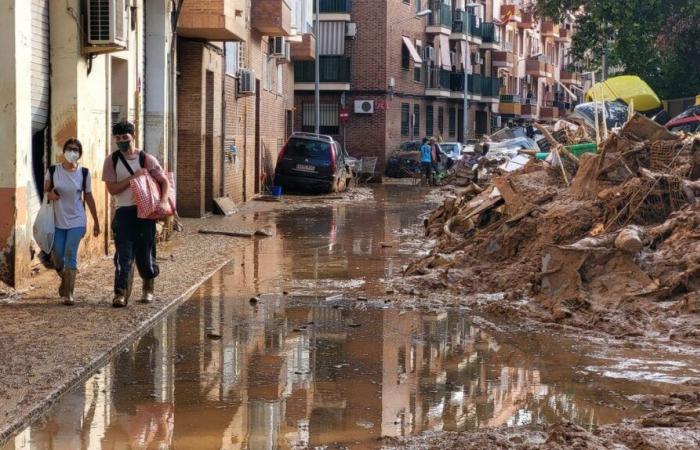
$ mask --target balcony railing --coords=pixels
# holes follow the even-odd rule
[[[325,83],[349,83],[351,80],[351,62],[350,58],[342,56],[320,56],[320,82]],[[302,83],[313,83],[315,80],[315,61],[298,61],[294,63],[295,75],[295,82]]]
[[[468,76],[468,92],[473,95],[482,95],[482,87],[483,87],[481,75],[477,74],[473,74]]]
[[[493,88],[491,78],[485,78],[478,74],[468,75],[467,82],[468,93],[472,95],[484,95],[484,87],[486,86],[486,92],[490,93]],[[450,72],[450,90],[454,92],[463,93],[464,89],[464,73],[458,72]],[[494,97],[498,96],[497,90],[498,90],[498,79],[492,79],[496,81],[496,93]]]
[[[482,96],[495,98],[499,96],[500,83],[498,78],[488,77],[481,77],[482,88],[481,89]]]
[[[500,41],[500,31],[494,23],[490,22],[485,22],[481,24],[481,28],[483,43],[494,43],[498,44]]]
[[[428,22],[429,26],[438,26],[447,28],[452,29],[453,25],[452,16],[452,10],[450,5],[446,4],[443,1],[439,0],[437,1],[432,1],[430,4],[431,13]]]
[[[450,83],[451,87],[451,91],[458,92],[464,92],[464,73],[458,72],[453,72],[449,75],[451,75],[451,81]]]
[[[319,0],[319,9],[321,13],[350,13],[352,10],[352,0]],[[314,12],[315,10],[315,0],[314,2]]]
[[[483,23],[480,22],[477,26],[477,16],[473,14],[469,13],[468,15],[467,13],[469,26],[468,31],[470,36],[477,37],[482,37],[482,31]]]
[[[521,100],[518,94],[501,94],[498,100],[502,103],[516,103],[520,104]]]
[[[436,89],[443,90],[447,91],[451,89],[451,71],[443,69],[434,67],[426,69],[426,89]]]

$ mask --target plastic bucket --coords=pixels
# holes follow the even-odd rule
[[[537,153],[536,154],[536,159],[539,160],[546,160],[550,153],[548,152],[539,152]]]
[[[282,187],[280,186],[273,186],[272,189],[272,195],[275,196],[282,196]]]

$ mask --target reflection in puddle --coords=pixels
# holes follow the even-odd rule
[[[391,275],[403,263],[396,245],[392,250],[378,244],[396,239],[394,232],[416,223],[420,204],[394,204],[381,200],[364,206],[328,207],[282,213],[269,219],[276,224],[276,238],[257,241],[215,276],[187,302],[68,395],[43,420],[20,433],[2,450],[57,449],[295,449],[335,444],[349,448],[381,448],[381,436],[400,436],[430,430],[469,430],[506,425],[534,425],[568,419],[585,426],[615,422],[641,413],[627,397],[635,394],[660,393],[672,387],[642,379],[634,381],[608,377],[590,368],[604,367],[607,349],[592,349],[552,335],[490,332],[475,325],[464,313],[399,311],[395,309],[360,308],[342,304],[325,293],[336,279],[371,293],[381,289],[380,278]],[[278,292],[287,286],[308,287],[306,296],[263,295],[256,304],[247,300],[258,292]],[[682,371],[681,363],[667,366]],[[322,287],[312,283],[323,279]]]

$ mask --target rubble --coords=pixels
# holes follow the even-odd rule
[[[599,153],[582,155],[580,159],[560,151],[564,146],[552,141],[552,151],[559,156],[553,164],[531,159],[522,168],[512,172],[494,170],[489,182],[480,185],[471,183],[451,196],[425,220],[425,234],[437,243],[429,254],[408,266],[403,274],[431,287],[442,286],[461,294],[506,292],[505,298],[533,297],[528,311],[537,318],[583,327],[592,327],[619,335],[639,333],[650,322],[654,332],[679,337],[677,325],[668,320],[668,308],[678,315],[695,309],[700,292],[700,210],[696,203],[700,185],[697,180],[700,168],[700,136],[683,136],[674,134],[641,115],[636,115],[601,144]],[[700,336],[700,332],[686,329],[680,334],[689,340]],[[553,135],[543,130],[547,140],[554,140]]]

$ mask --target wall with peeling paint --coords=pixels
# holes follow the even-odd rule
[[[7,0],[0,3],[0,52],[3,62],[0,66],[0,280],[11,285],[16,285],[18,281],[29,277],[29,264],[32,257],[31,222],[27,207],[27,186],[31,186],[31,78],[27,76],[31,71],[31,3],[23,0]]]

